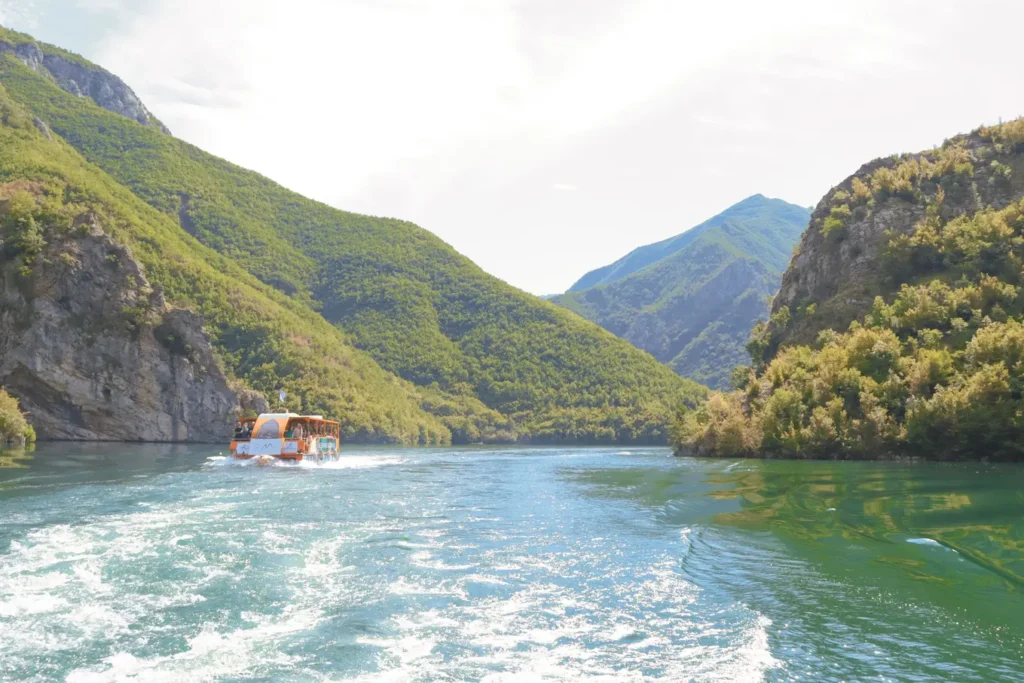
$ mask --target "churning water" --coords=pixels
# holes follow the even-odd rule
[[[52,444],[0,468],[0,675],[4,681],[550,681],[1017,680],[1024,678],[1024,467],[803,462],[750,462],[677,460],[661,449],[359,449],[333,465],[259,467],[219,457],[217,448]]]

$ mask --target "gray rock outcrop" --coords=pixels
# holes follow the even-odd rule
[[[160,290],[150,286],[141,267],[127,248],[115,241],[90,216],[64,236],[47,235],[48,243],[27,268],[20,258],[4,258],[0,286],[0,383],[19,400],[41,439],[225,442],[229,437],[240,402],[219,367],[200,318],[190,311],[168,307]],[[246,403],[251,406],[257,398],[246,394]]]
[[[786,306],[794,318],[783,330],[771,325],[773,337],[769,358],[780,345],[813,343],[819,331],[828,328],[845,331],[850,321],[859,319],[870,310],[875,297],[881,295],[889,301],[895,293],[885,279],[883,255],[890,241],[898,236],[911,234],[926,215],[924,203],[914,196],[895,194],[873,199],[868,206],[860,205],[854,209],[846,227],[828,236],[821,228],[836,203],[837,192],[853,194],[855,178],[870,186],[872,174],[883,168],[896,169],[903,160],[911,158],[934,160],[939,151],[878,159],[863,166],[828,193],[817,206],[781,282],[781,287],[773,302],[773,315]],[[946,221],[960,215],[971,215],[985,207],[1002,208],[1019,196],[1020,192],[1000,180],[992,164],[991,145],[975,133],[954,138],[950,143],[961,147],[972,166],[971,173],[963,175],[948,174],[941,179],[919,181],[917,191],[933,199],[940,190],[945,194],[942,209]],[[802,317],[796,313],[810,304],[816,305],[816,315]]]
[[[169,130],[152,115],[132,89],[118,77],[97,66],[90,64],[84,60],[71,59],[57,52],[52,52],[33,42],[20,43],[16,45],[0,40],[0,53],[13,53],[27,66],[37,72],[49,76],[62,90],[79,97],[88,97],[105,109],[134,120],[143,125],[155,127],[169,135]]]

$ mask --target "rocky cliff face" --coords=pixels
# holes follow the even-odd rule
[[[791,315],[788,324],[772,323],[769,327],[772,337],[769,358],[782,343],[812,343],[820,330],[830,328],[845,332],[851,320],[857,320],[869,311],[876,295],[890,300],[898,288],[886,275],[884,253],[892,238],[910,234],[926,216],[926,204],[939,204],[944,220],[972,214],[987,207],[1001,208],[1021,194],[1024,175],[1024,155],[995,155],[993,143],[977,133],[952,138],[942,148],[919,154],[890,157],[869,162],[833,189],[820,201],[785,273],[772,307],[773,316],[786,307]],[[832,229],[825,225],[832,219]]]
[[[80,221],[68,236],[49,236],[47,245],[26,267],[19,258],[4,258],[0,296],[0,383],[20,401],[41,439],[65,439],[224,442],[228,437],[240,402],[219,368],[199,317],[186,310],[168,308],[160,291],[151,288],[138,262],[90,217]],[[255,398],[246,394],[246,402],[252,404]]]
[[[134,120],[144,125],[156,127],[166,134],[170,134],[169,130],[152,115],[132,89],[116,76],[100,68],[77,61],[58,53],[49,51],[34,42],[15,44],[0,40],[0,53],[11,52],[30,68],[53,79],[58,86],[67,92],[76,96],[89,98],[105,109]]]

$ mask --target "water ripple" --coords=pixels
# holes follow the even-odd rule
[[[19,521],[0,532],[0,679],[15,681],[186,681],[219,680],[416,681],[726,681],[866,679],[979,680],[957,656],[961,651],[983,657],[991,680],[1011,680],[1021,671],[1016,628],[982,625],[971,615],[930,603],[912,589],[924,562],[966,562],[921,534],[884,535],[858,524],[844,531],[848,513],[841,499],[827,504],[802,498],[792,509],[797,531],[785,534],[772,527],[782,508],[751,483],[754,466],[673,460],[658,450],[456,449],[445,451],[372,451],[356,453],[338,466],[254,466],[197,453],[187,468],[177,460],[68,478],[43,471],[47,485],[0,495],[0,516]],[[17,480],[33,486],[31,471]]]

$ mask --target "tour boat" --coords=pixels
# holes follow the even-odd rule
[[[230,445],[230,453],[234,458],[267,460],[274,459],[297,461],[308,460],[317,461],[334,460],[340,455],[340,422],[325,420],[321,415],[301,415],[289,413],[265,413],[255,417],[240,418],[236,426],[235,436]]]

